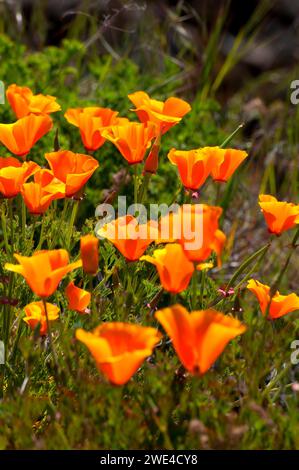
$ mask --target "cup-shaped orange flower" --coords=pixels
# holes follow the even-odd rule
[[[181,245],[173,243],[175,244],[167,244],[164,248],[155,250],[152,256],[142,256],[141,259],[149,262],[155,265],[158,272],[161,284],[165,290],[173,293],[177,293],[181,292],[187,288],[191,279],[194,269],[193,263],[189,261]]]
[[[299,204],[295,204],[287,202],[279,201],[274,197],[270,195],[259,195],[259,206],[260,206],[267,225],[269,232],[274,234],[278,236],[285,231],[291,229],[296,226],[299,222]]]
[[[71,281],[66,288],[65,292],[68,300],[68,308],[84,314],[89,312],[88,306],[90,303],[91,298],[91,294],[87,291],[78,287]]]
[[[132,377],[142,364],[146,358],[150,356],[154,348],[159,342],[161,338],[161,334],[154,328],[119,322],[108,322],[99,326],[91,332],[87,332],[82,329],[76,330],[76,338],[86,345],[96,362],[98,368],[108,379],[113,385],[123,385]]]
[[[155,135],[155,126],[151,123],[147,124],[132,122],[128,122],[127,124],[116,126],[112,126],[103,130],[102,132],[102,136],[113,143],[129,164],[137,164],[143,161],[146,151],[151,146],[151,142]]]
[[[0,193],[6,198],[11,198],[16,196],[21,190],[23,184],[26,180],[40,169],[39,165],[31,161],[20,163],[16,158],[12,157],[0,157]]]
[[[23,319],[30,327],[33,331],[39,324],[39,333],[41,337],[47,334],[47,315],[48,317],[48,322],[53,321],[59,318],[59,308],[55,305],[47,302],[46,305],[47,312],[45,311],[45,307],[43,301],[36,301],[38,302],[33,302],[25,306],[24,309],[26,315]]]
[[[21,193],[26,206],[28,209],[30,214],[35,215],[42,215],[48,208],[53,200],[60,199],[65,197],[65,184],[56,178],[51,171],[44,169],[35,173],[33,182],[23,184],[21,188]]]
[[[83,154],[79,154],[66,150],[62,150],[55,152],[47,153],[45,157],[55,177],[64,183],[66,187],[66,197],[72,197],[82,188],[91,177],[100,164],[91,156]]]
[[[95,107],[88,107],[84,108],[71,108],[65,113],[65,117],[69,123],[79,128],[82,141],[85,148],[89,151],[94,151],[100,148],[104,144],[106,139],[102,135],[101,130],[109,126],[121,124],[128,122],[128,119],[118,117],[118,112],[114,111],[109,108]]]
[[[86,273],[94,275],[98,272],[99,264],[99,239],[93,235],[89,234],[84,236],[80,240],[80,249],[82,264],[83,269]]]
[[[0,142],[11,152],[16,155],[23,157],[27,155],[38,140],[51,130],[53,124],[51,118],[47,115],[39,115],[31,114],[26,116],[11,124],[0,124]]]
[[[211,174],[214,181],[225,182],[229,179],[240,165],[245,159],[248,155],[246,151],[235,149],[223,149],[219,147],[206,147],[202,149],[206,154],[210,162]]]
[[[219,228],[219,219],[222,213],[222,207],[212,206],[201,204],[185,204],[180,207],[178,211],[170,213],[165,216],[161,217],[159,224],[159,237],[157,241],[161,243],[177,241],[181,244],[187,256],[191,261],[200,262],[205,261],[214,250],[219,258],[225,242],[225,235]]]
[[[37,115],[42,114],[50,114],[58,111],[62,108],[60,106],[56,101],[56,97],[53,96],[40,94],[34,95],[30,88],[26,87],[17,86],[16,84],[12,84],[7,88],[6,95],[8,101],[11,107],[15,113],[18,119],[26,116],[32,113]]]
[[[186,189],[194,190],[198,190],[204,183],[209,175],[211,171],[210,156],[202,149],[186,150],[177,150],[173,147],[168,154],[168,157],[172,164],[176,165],[178,169],[182,183]]]
[[[67,251],[63,249],[58,249],[56,250],[44,250],[35,252],[31,257],[23,256],[16,254],[14,255],[19,263],[18,265],[7,263],[5,265],[5,269],[22,275],[33,292],[39,297],[46,298],[53,294],[57,288],[60,282],[65,275],[73,270],[82,266],[82,261],[80,260],[69,264],[69,256]]]
[[[130,261],[136,261],[141,257],[147,248],[157,237],[157,225],[153,220],[145,224],[139,224],[137,219],[130,215],[126,216],[123,216],[105,225],[97,230],[97,236],[108,239],[112,243],[113,243],[125,258]]]
[[[128,95],[129,99],[136,107],[134,110],[137,114],[140,121],[145,123],[150,121],[156,124],[156,128],[157,134],[164,134],[172,127],[180,122],[183,117],[191,110],[191,106],[184,100],[174,97],[168,98],[165,102],[151,99],[148,94],[142,91],[138,91]]]
[[[222,352],[228,343],[237,336],[245,332],[246,327],[238,320],[211,309],[199,311],[194,311],[190,313],[181,305],[176,305],[157,311],[155,316],[172,340],[174,348],[180,360],[186,369],[193,374],[203,374],[207,372]]]
[[[261,310],[264,316],[267,313],[269,319],[276,319],[281,317],[291,312],[299,309],[299,297],[294,293],[287,295],[281,295],[278,290],[270,300],[270,287],[254,279],[250,279],[248,282],[247,287],[257,298],[259,302]]]

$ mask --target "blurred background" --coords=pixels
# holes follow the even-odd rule
[[[114,62],[126,57],[132,59],[143,73],[160,73],[165,71],[165,56],[177,66],[178,76],[168,78],[171,80],[182,79],[183,83],[181,87],[184,94],[196,94],[199,88],[204,86],[204,93],[220,91],[223,98],[232,90],[240,89],[249,78],[286,68],[295,68],[299,55],[299,0],[242,0],[181,0],[177,1],[143,0],[136,1],[124,0],[0,0],[0,31],[12,39],[26,45],[31,51],[39,51],[48,46],[60,46],[65,39],[78,39],[87,47],[88,57],[109,55]]]

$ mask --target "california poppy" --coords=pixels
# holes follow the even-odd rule
[[[187,288],[191,279],[194,269],[193,263],[188,260],[181,245],[173,243],[175,244],[167,244],[164,248],[155,250],[152,256],[147,255],[140,258],[155,265],[160,277],[160,281],[164,289],[175,294],[181,292]]]
[[[156,128],[157,134],[164,134],[172,127],[180,122],[183,116],[191,110],[191,106],[184,100],[174,97],[168,98],[165,102],[151,99],[148,94],[142,91],[138,91],[128,95],[129,99],[137,107],[132,111],[135,111],[140,121],[145,123],[150,121],[156,124]]]
[[[94,358],[98,368],[108,379],[113,384],[118,385],[122,385],[129,381],[147,357],[151,355],[154,348],[161,339],[161,335],[156,329],[127,323],[115,322],[108,322],[100,325],[91,332],[87,332],[82,329],[76,329],[76,338],[85,344]]]
[[[193,190],[198,190],[204,183],[209,175],[211,171],[210,157],[203,149],[185,150],[177,150],[173,147],[168,154],[168,157],[171,162],[178,167],[179,174],[183,184],[185,188]]]
[[[23,157],[28,154],[31,149],[37,141],[50,131],[53,124],[51,118],[47,115],[39,115],[31,114],[26,116],[11,124],[0,124],[0,142],[11,152],[16,155]]]
[[[128,119],[118,117],[118,112],[114,111],[109,108],[95,107],[87,107],[85,108],[70,108],[64,115],[69,123],[79,128],[84,147],[89,151],[94,151],[101,147],[104,143],[105,139],[100,131],[108,126],[122,124],[128,122]]]
[[[107,239],[117,247],[117,248],[126,259],[130,261],[136,261],[141,257],[147,248],[155,239],[157,235],[157,226],[154,221],[150,221],[146,224],[139,224],[136,218],[130,215],[124,216],[106,224],[97,231],[97,235]]]
[[[259,302],[261,310],[264,316],[268,311],[268,317],[272,319],[279,318],[295,310],[299,310],[299,297],[294,293],[287,295],[281,295],[278,290],[272,298],[270,304],[270,287],[254,279],[250,279],[248,282],[247,287],[257,298]]]
[[[238,320],[211,309],[199,311],[194,311],[190,313],[181,305],[176,305],[157,311],[155,316],[172,340],[174,348],[180,360],[186,369],[193,374],[205,374],[223,351],[230,340],[245,332],[246,327]]]
[[[60,110],[61,109],[60,105],[56,101],[56,97],[53,96],[40,94],[34,95],[30,88],[26,87],[17,86],[16,84],[12,84],[7,88],[6,95],[7,99],[9,103],[16,115],[18,119],[26,116],[32,113],[37,115],[42,114],[49,114]]]
[[[80,247],[81,257],[83,269],[86,273],[91,274],[95,274],[98,272],[99,262],[99,239],[93,235],[89,234],[84,236],[80,238]]]
[[[71,281],[66,288],[65,292],[68,300],[68,307],[70,310],[74,310],[80,313],[89,313],[88,306],[90,302],[91,298],[91,294],[87,291],[76,286],[75,286],[74,282]]]
[[[102,136],[114,144],[122,155],[128,162],[130,164],[137,164],[143,161],[146,151],[151,146],[151,141],[154,137],[154,132],[155,126],[151,123],[147,124],[132,122],[128,122],[127,124],[109,127],[102,131]]]
[[[24,307],[24,310],[26,315],[23,319],[30,327],[33,331],[39,324],[39,333],[42,337],[47,334],[47,315],[48,317],[48,322],[53,321],[59,318],[59,308],[55,305],[50,303],[46,303],[47,312],[45,311],[45,307],[43,301],[37,301],[29,304]]]
[[[99,165],[97,161],[92,157],[88,155],[74,153],[67,150],[63,150],[45,154],[45,157],[49,164],[54,176],[64,183],[66,186],[66,197],[73,197],[86,183],[90,178]]]
[[[65,197],[65,184],[56,178],[51,171],[44,169],[35,173],[33,182],[23,184],[21,188],[21,193],[26,206],[28,209],[30,214],[35,215],[43,214],[48,208],[53,200],[60,199]]]
[[[162,217],[159,222],[159,237],[157,241],[160,243],[178,241],[184,249],[186,255],[191,261],[200,262],[205,261],[214,251],[219,257],[223,248],[226,238],[223,232],[219,228],[219,219],[222,213],[222,207],[212,206],[204,204],[185,204],[180,206],[178,211],[170,213]]]
[[[209,161],[210,166],[211,170],[211,174],[214,181],[225,182],[230,178],[235,171],[248,155],[246,151],[235,149],[225,149],[218,147],[206,147],[202,149],[206,154]]]
[[[40,297],[45,298],[53,294],[64,276],[71,271],[82,266],[82,261],[80,260],[69,264],[69,256],[67,251],[63,249],[59,249],[55,250],[45,250],[35,252],[31,257],[23,256],[16,254],[14,255],[20,265],[16,265],[8,263],[5,264],[5,269],[22,275],[33,292]]]
[[[259,195],[259,205],[261,209],[268,227],[269,232],[279,236],[283,232],[296,226],[299,222],[299,205],[291,203],[279,201],[274,197],[270,195]]]
[[[16,158],[12,157],[0,157],[0,192],[4,197],[9,198],[15,197],[19,193],[21,189],[22,184],[31,176],[40,169],[39,165],[31,161],[20,163]]]

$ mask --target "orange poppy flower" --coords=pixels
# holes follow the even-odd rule
[[[174,348],[180,360],[186,369],[193,374],[203,374],[208,371],[230,341],[237,336],[245,332],[246,327],[238,320],[211,309],[207,310],[188,312],[182,305],[175,305],[156,312],[155,316],[172,340]]]
[[[187,288],[191,279],[194,269],[193,263],[189,261],[185,254],[183,249],[180,244],[168,244],[162,249],[158,249],[154,251],[153,256],[143,256],[139,259],[147,261],[155,265],[159,275],[161,283],[164,289],[175,294],[181,292]]]
[[[97,161],[92,157],[88,155],[74,153],[67,150],[63,150],[45,154],[45,157],[49,164],[54,176],[64,183],[66,187],[66,197],[73,197],[86,183],[90,178],[99,165]]]
[[[99,263],[99,239],[90,234],[83,236],[80,240],[80,248],[82,264],[84,272],[95,275],[98,271]]]
[[[143,161],[146,151],[151,146],[151,141],[155,135],[154,131],[156,127],[151,123],[148,125],[142,123],[128,122],[127,124],[116,126],[112,126],[103,130],[102,132],[102,136],[114,144],[122,155],[128,162],[130,164],[137,164]]]
[[[106,139],[102,135],[102,129],[112,125],[122,124],[128,122],[127,118],[118,118],[118,112],[114,111],[109,108],[93,107],[87,107],[85,108],[70,108],[64,115],[69,123],[79,128],[84,147],[89,151],[95,151],[103,145]]]
[[[31,176],[40,169],[39,165],[31,161],[22,163],[13,157],[0,157],[0,193],[6,198],[11,198],[16,196],[20,192],[22,184]]]
[[[33,182],[23,184],[21,188],[21,193],[26,206],[28,209],[30,214],[35,215],[41,215],[47,210],[53,200],[60,199],[65,197],[65,184],[56,178],[51,171],[44,169],[35,173]]]
[[[8,263],[5,264],[5,269],[22,275],[33,292],[40,297],[45,298],[53,294],[64,276],[71,271],[82,266],[82,261],[80,260],[69,264],[69,256],[67,251],[63,249],[59,249],[55,250],[44,250],[35,252],[31,257],[23,256],[16,254],[14,255],[20,265],[16,265]]]
[[[211,171],[210,156],[202,149],[197,149],[184,151],[172,148],[168,154],[168,157],[171,162],[178,167],[179,174],[183,184],[185,188],[193,190],[198,190],[204,183],[209,175]]]
[[[219,258],[226,239],[224,234],[218,227],[220,217],[222,213],[222,207],[212,206],[201,204],[185,204],[180,207],[178,211],[170,213],[165,216],[161,217],[159,224],[159,237],[157,241],[159,243],[178,241],[182,245],[186,255],[191,261],[200,262],[205,261],[214,250]]]
[[[60,110],[61,109],[60,105],[56,101],[56,97],[40,94],[34,95],[30,88],[17,86],[16,84],[11,84],[7,89],[6,93],[7,99],[11,107],[15,113],[18,119],[26,116],[32,113],[37,115],[42,114],[49,114]]]
[[[299,297],[294,293],[287,295],[281,295],[278,290],[272,298],[269,309],[268,313],[268,317],[272,319],[279,318],[291,312],[299,309]],[[265,315],[270,301],[270,287],[254,279],[250,279],[248,282],[247,287],[257,298],[259,302],[262,313]]]
[[[91,298],[91,294],[87,291],[76,286],[75,286],[73,282],[70,282],[66,288],[65,292],[68,300],[68,307],[70,310],[74,310],[80,313],[89,313],[89,309],[87,308],[90,302]]]
[[[49,132],[53,124],[51,118],[47,115],[39,115],[31,114],[26,116],[11,124],[0,124],[0,142],[12,153],[19,156],[24,156],[28,154],[31,149],[39,139]]]
[[[76,329],[76,338],[85,344],[94,358],[98,368],[108,379],[113,385],[123,385],[133,376],[147,357],[151,355],[154,348],[161,339],[161,335],[156,329],[127,323],[115,322],[104,323],[93,330],[93,332],[87,332],[82,329]]]
[[[299,222],[299,205],[291,203],[278,201],[275,197],[268,195],[259,195],[259,205],[261,209],[268,227],[269,232],[279,236],[283,232],[296,226]]]
[[[241,150],[235,149],[223,149],[219,147],[206,147],[202,149],[206,154],[209,159],[212,177],[214,181],[225,182],[229,179],[239,166],[245,159],[248,155],[247,152]]]
[[[141,257],[149,245],[154,241],[157,236],[157,224],[151,220],[146,224],[139,224],[136,218],[130,215],[119,217],[119,218],[105,225],[98,230],[97,235],[100,237],[108,239],[112,243],[113,243],[125,258],[130,261],[136,261]]]
[[[24,309],[26,315],[23,319],[30,327],[33,331],[39,324],[39,333],[42,337],[47,334],[47,319],[44,304],[41,300],[36,302],[33,302],[25,306]],[[48,322],[53,321],[59,318],[59,309],[57,306],[50,303],[46,303],[47,312],[48,318]]]
[[[183,117],[191,110],[191,106],[185,101],[181,99],[173,97],[168,98],[165,102],[151,99],[148,94],[142,91],[138,91],[128,95],[129,99],[136,107],[134,110],[137,114],[140,121],[145,123],[150,121],[156,124],[157,134],[165,134],[169,129],[180,122]]]

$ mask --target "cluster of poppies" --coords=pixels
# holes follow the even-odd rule
[[[70,264],[68,252],[63,249],[38,251],[29,257],[14,254],[19,264],[7,263],[4,268],[22,275],[31,289],[40,300],[26,305],[24,321],[33,329],[38,328],[40,335],[50,334],[49,323],[59,317],[59,307],[46,301],[56,291],[62,278],[75,269],[81,268],[92,277],[99,269],[99,237],[107,239],[129,261],[145,261],[154,265],[157,270],[162,288],[174,295],[186,290],[196,270],[205,271],[214,266],[214,258],[221,267],[221,254],[227,238],[219,226],[222,208],[200,203],[194,203],[182,205],[179,210],[162,217],[158,222],[152,221],[143,224],[131,215],[120,217],[97,230],[96,237],[91,234],[80,238],[80,257]],[[44,214],[54,199],[69,198],[76,199],[89,179],[99,166],[94,156],[74,153],[69,150],[60,150],[44,155],[49,167],[44,168],[32,161],[26,161],[26,157],[35,143],[52,128],[51,113],[61,110],[55,97],[33,94],[29,88],[12,85],[7,88],[7,98],[18,119],[14,124],[0,124],[0,142],[17,157],[0,157],[0,193],[3,198],[14,198],[20,193],[31,215]],[[88,152],[95,152],[107,141],[111,142],[130,165],[143,165],[142,178],[157,172],[161,137],[180,121],[192,108],[185,101],[172,97],[163,102],[151,98],[144,92],[140,91],[129,95],[140,122],[130,121],[109,108],[93,107],[69,109],[65,114],[67,121],[79,129],[83,145]],[[231,340],[247,329],[239,320],[212,309],[189,312],[181,305],[176,304],[156,312],[155,317],[171,339],[175,350],[185,368],[192,374],[203,374],[209,369]],[[163,335],[155,328],[120,322],[105,322],[90,333],[80,328],[76,332],[76,338],[85,344],[94,358],[98,367],[112,384],[125,384],[160,342]],[[188,191],[198,191],[210,175],[215,182],[226,182],[247,157],[246,151],[215,146],[188,150],[171,149],[168,154],[169,161],[177,167],[182,186]],[[260,195],[259,204],[270,233],[278,236],[299,224],[299,205],[280,201],[269,195]],[[295,294],[283,295],[258,281],[250,279],[246,287],[257,296],[262,313],[273,320],[299,308],[299,297]],[[69,309],[85,314],[89,312],[91,293],[76,285],[71,280],[65,291]],[[196,245],[197,219],[200,218],[201,241]],[[144,253],[152,243],[159,245],[150,255]]]

